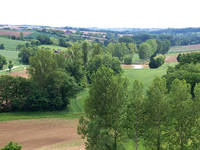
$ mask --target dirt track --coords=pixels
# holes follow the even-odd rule
[[[4,122],[0,122],[0,148],[7,144],[10,141],[15,141],[22,145],[23,145],[23,150],[44,150],[48,149],[55,150],[65,150],[63,149],[72,150],[83,150],[84,148],[82,140],[81,140],[79,135],[77,135],[77,126],[78,120],[72,119],[74,120],[52,119],[37,119],[33,120],[21,120]]]
[[[15,77],[18,76],[26,78],[28,78],[28,74],[26,69],[24,70],[12,72],[8,75],[10,75]]]

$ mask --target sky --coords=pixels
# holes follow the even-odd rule
[[[200,0],[0,0],[0,24],[6,24],[19,25],[23,24],[36,25],[44,25],[60,27],[61,26],[84,27],[116,28],[167,28],[172,27],[176,28],[191,27],[200,27]]]

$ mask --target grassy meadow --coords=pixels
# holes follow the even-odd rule
[[[12,40],[7,38],[0,37],[0,43],[3,44],[4,44],[5,48],[5,50],[14,51],[16,51],[16,46],[20,44],[24,44],[28,42],[24,41],[16,40]]]

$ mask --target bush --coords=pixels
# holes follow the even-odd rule
[[[0,70],[2,70],[4,65],[8,64],[7,63],[6,58],[4,56],[0,55]]]
[[[158,56],[153,57],[150,59],[149,66],[151,68],[157,68],[161,66],[163,63],[164,65],[165,59],[166,58],[162,55],[158,55]]]
[[[36,46],[28,47],[22,46],[24,47],[22,47],[19,49],[20,51],[18,55],[18,57],[21,63],[25,64],[29,64],[29,59],[30,57],[35,55],[38,49]]]
[[[37,40],[39,40],[41,44],[53,44],[53,43],[50,38],[51,37],[49,37],[45,35],[39,35],[37,38]]]
[[[124,64],[132,64],[132,55],[128,56],[127,55],[124,59]]]
[[[5,147],[0,150],[21,150],[22,148],[22,146],[17,143],[11,142],[9,142]]]
[[[4,44],[0,44],[0,49],[5,49]]]

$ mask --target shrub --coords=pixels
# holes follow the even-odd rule
[[[164,65],[165,59],[166,58],[162,55],[158,55],[158,56],[153,57],[150,59],[149,66],[151,68],[157,68],[161,66],[163,63]]]
[[[4,65],[8,64],[7,63],[6,58],[4,56],[0,55],[0,70],[2,70]]]
[[[128,56],[127,55],[124,59],[124,64],[132,64],[132,55]]]
[[[11,141],[12,142],[10,142],[3,148],[0,150],[21,150],[22,148],[22,146],[17,143],[15,143]]]
[[[4,44],[0,44],[0,49],[5,49]]]

